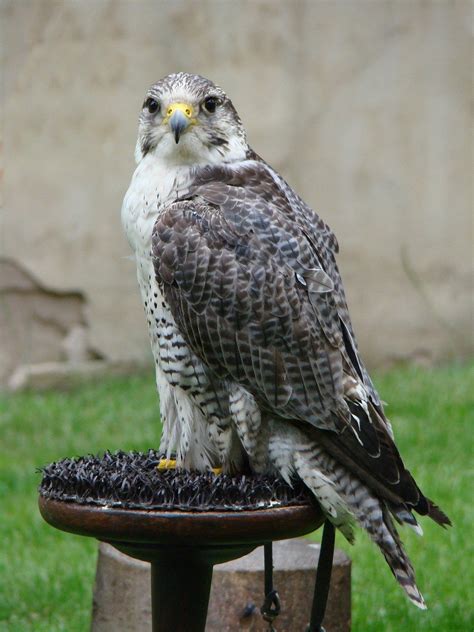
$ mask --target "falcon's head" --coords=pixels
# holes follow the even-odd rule
[[[232,103],[223,90],[204,77],[185,73],[170,74],[150,87],[146,95],[140,117],[138,138],[135,153],[137,163],[145,156],[151,154],[170,164],[203,164],[236,161],[244,158],[248,149],[245,132],[239,117]]]

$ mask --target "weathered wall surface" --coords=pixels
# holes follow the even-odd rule
[[[80,292],[55,292],[39,285],[34,278],[9,260],[0,258],[0,385],[10,376],[19,365],[48,361],[71,361],[76,362],[92,359],[94,355],[87,345],[87,324],[84,317],[84,300]]]
[[[171,71],[184,70],[205,74],[226,88],[240,112],[254,149],[274,165],[335,230],[341,245],[340,262],[363,355],[373,364],[408,358],[436,359],[469,353],[471,317],[471,142],[470,137],[471,3],[466,1],[432,2],[295,0],[132,2],[103,0],[22,2],[7,0],[2,3],[4,177],[0,232],[0,254],[15,260],[51,288],[80,291],[87,299],[92,346],[111,358],[144,358],[149,350],[133,265],[119,222],[120,205],[131,175],[138,114],[147,85]]]

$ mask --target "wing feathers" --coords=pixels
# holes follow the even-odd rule
[[[196,171],[196,181],[190,186],[185,199],[174,202],[159,216],[154,229],[152,245],[156,276],[180,330],[194,352],[217,377],[240,385],[253,395],[260,409],[288,422],[306,428],[328,452],[404,515],[403,506],[427,514],[441,524],[448,524],[446,516],[422,494],[402,462],[375,390],[358,354],[339,273],[334,258],[337,244],[330,230],[277,175],[262,163],[250,162],[244,167],[207,167]]]

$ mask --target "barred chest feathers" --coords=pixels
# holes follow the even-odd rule
[[[121,215],[123,226],[136,260],[138,282],[147,320],[151,345],[156,367],[156,379],[160,403],[160,411],[163,428],[160,449],[169,456],[176,453],[178,464],[189,469],[208,470],[218,465],[231,469],[239,467],[242,457],[242,448],[231,420],[230,409],[223,415],[222,401],[229,400],[228,387],[216,393],[215,386],[211,384],[205,366],[195,355],[182,337],[156,281],[151,256],[151,246],[153,227],[162,209],[188,187],[192,175],[191,168],[186,166],[171,168],[160,163],[155,157],[149,160],[146,156],[138,165],[124,199]]]
[[[178,167],[174,170],[166,167],[154,158],[145,157],[139,164],[134,174],[129,188],[124,199],[121,215],[123,227],[136,259],[138,281],[148,323],[154,353],[156,360],[155,348],[159,329],[156,325],[162,324],[165,328],[174,324],[173,318],[167,309],[163,297],[155,279],[151,254],[151,245],[153,228],[157,218],[165,205],[179,194],[179,190],[190,180],[189,167]]]

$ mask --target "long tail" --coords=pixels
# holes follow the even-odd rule
[[[366,515],[365,510],[361,511],[354,507],[357,514],[358,521],[369,534],[371,538],[379,547],[394,576],[409,598],[419,609],[427,609],[422,595],[417,586],[413,566],[405,551],[388,510],[374,497],[369,501],[370,494],[367,489],[367,497],[363,502],[370,501],[371,507],[370,512]]]
[[[357,478],[350,473],[302,433],[295,431],[290,434],[286,431],[283,437],[279,432],[270,443],[270,458],[282,476],[290,480],[293,473],[297,474],[314,494],[328,518],[345,536],[351,543],[353,539],[353,523],[356,522],[366,530],[371,538],[378,546],[397,581],[414,604],[421,609],[427,609],[424,600],[416,584],[414,569],[404,549],[387,506],[380,500]],[[408,524],[420,532],[418,524],[410,512],[397,512],[397,520]]]

